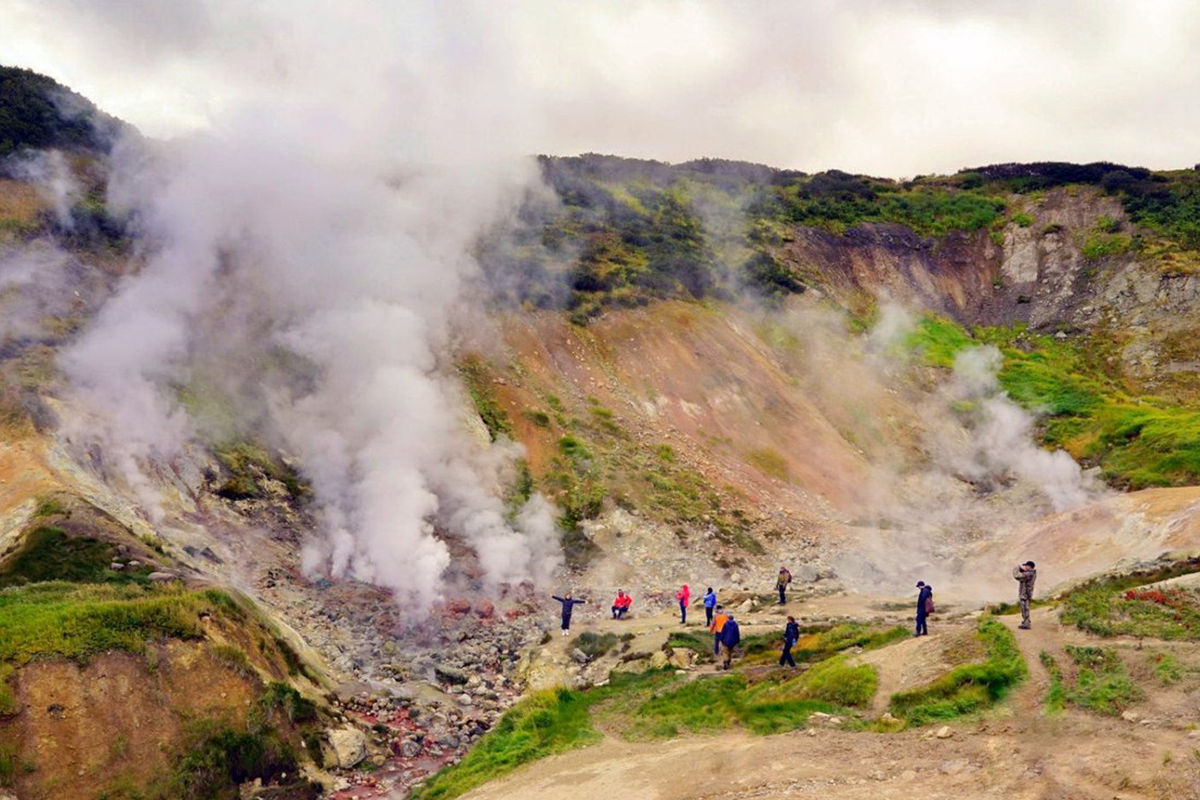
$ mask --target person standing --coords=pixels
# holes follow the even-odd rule
[[[556,600],[562,604],[561,617],[561,628],[563,636],[567,636],[569,632],[571,619],[573,611],[574,605],[584,604],[586,600],[573,598],[568,592],[565,596],[551,596]]]
[[[928,635],[927,621],[927,615],[933,611],[932,587],[921,581],[916,584],[918,591],[916,614],[916,628],[914,636]]]
[[[723,606],[717,605],[715,611],[715,617],[709,628],[710,633],[714,634],[714,644],[713,648],[714,656],[719,654],[720,649],[721,635],[724,626],[730,617],[725,613]]]
[[[703,602],[706,615],[706,626],[711,627],[713,622],[714,610],[716,606],[717,600],[715,592],[712,587],[708,587],[707,591],[703,598]]]
[[[687,608],[690,598],[690,591],[687,584],[683,584],[681,589],[676,593],[676,598],[679,602],[681,617],[681,624],[686,625],[686,618]]]
[[[792,581],[792,576],[789,570],[785,566],[781,566],[777,580],[777,588],[779,596],[778,604],[783,606],[786,602],[786,591],[788,586]]]
[[[1034,561],[1028,561],[1014,569],[1013,576],[1018,582],[1018,598],[1022,617],[1022,621],[1018,628],[1027,630],[1031,628],[1030,609],[1030,604],[1033,598],[1034,585],[1036,580],[1036,570]]]
[[[784,644],[782,653],[779,662],[779,666],[783,666],[786,664],[794,668],[796,664],[792,655],[791,650],[798,640],[800,635],[799,627],[793,616],[788,616],[784,634]]]
[[[733,615],[729,614],[719,634],[720,644],[720,650],[723,657],[722,669],[726,670],[730,669],[732,661],[734,648],[740,643],[740,629]]]

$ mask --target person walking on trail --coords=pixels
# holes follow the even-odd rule
[[[792,581],[792,576],[789,570],[785,567],[781,565],[777,580],[777,588],[779,596],[779,605],[784,605],[786,602],[786,591],[788,586]]]
[[[714,612],[717,600],[715,590],[709,586],[706,593],[703,597],[703,603],[706,615],[706,626],[711,627],[713,622]]]
[[[632,598],[622,590],[618,590],[617,596],[614,600],[613,605],[611,610],[613,619],[622,619],[626,613],[628,613],[632,603]]]
[[[731,613],[723,625],[719,635],[720,651],[723,657],[722,669],[726,670],[730,669],[732,661],[734,648],[740,643],[740,628]]]
[[[934,608],[932,596],[933,592],[932,587],[921,581],[916,584],[918,591],[916,614],[916,627],[914,636],[928,635],[927,621],[926,621],[928,614],[932,613]]]
[[[687,607],[690,600],[690,591],[687,584],[683,584],[681,589],[677,593],[675,597],[679,601],[681,617],[681,624],[686,625],[686,621]]]
[[[1031,628],[1030,611],[1030,603],[1033,598],[1033,592],[1036,579],[1036,570],[1034,561],[1028,561],[1014,569],[1013,576],[1018,582],[1018,598],[1022,617],[1022,621],[1018,628],[1027,630]]]
[[[729,615],[726,614],[722,605],[716,606],[714,621],[709,625],[709,631],[714,634],[714,644],[713,649],[714,655],[719,654],[720,647],[721,635],[724,625],[729,621]]]
[[[792,655],[791,650],[798,640],[800,635],[799,627],[793,616],[788,616],[784,634],[784,643],[782,652],[779,662],[779,666],[784,666],[786,664],[794,668],[796,664]]]
[[[561,619],[561,628],[563,637],[568,635],[574,606],[584,604],[586,600],[573,598],[568,592],[565,596],[552,596],[554,599],[562,604]]]

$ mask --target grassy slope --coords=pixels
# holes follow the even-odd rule
[[[1005,358],[999,376],[1001,386],[1013,399],[1041,416],[1040,436],[1046,444],[1064,449],[1084,465],[1099,465],[1107,482],[1134,489],[1152,486],[1194,485],[1200,482],[1200,408],[1151,397],[1132,397],[1102,369],[1104,351],[1094,340],[1063,340],[1050,336],[1032,334],[1022,328],[979,328],[971,332],[943,318],[926,317],[908,340],[908,346],[922,354],[928,364],[950,368],[957,353],[968,347],[987,344],[997,345]]]

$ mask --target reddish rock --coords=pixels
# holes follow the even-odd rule
[[[459,615],[468,614],[471,610],[471,604],[467,600],[460,598],[447,601],[446,606],[446,612],[450,614]]]
[[[495,609],[493,603],[487,600],[483,600],[476,604],[475,613],[480,619],[489,619],[493,617],[495,613]]]

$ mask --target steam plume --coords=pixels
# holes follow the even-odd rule
[[[291,79],[218,120],[210,131],[152,151],[119,147],[110,194],[140,228],[148,263],[100,313],[93,327],[61,361],[80,402],[104,419],[104,439],[136,486],[145,459],[171,459],[198,428],[177,402],[180,390],[207,381],[235,401],[240,419],[296,455],[313,486],[325,527],[303,552],[306,569],[368,580],[394,589],[403,605],[419,612],[438,599],[451,554],[433,530],[438,523],[473,547],[488,578],[496,582],[546,576],[557,566],[557,538],[550,506],[536,496],[509,522],[496,490],[509,450],[489,454],[469,437],[461,421],[466,404],[447,360],[457,328],[473,324],[463,289],[478,273],[469,251],[478,233],[508,212],[537,175],[532,160],[511,156],[503,139],[478,128],[468,137],[460,127],[503,109],[498,100],[462,92],[460,117],[447,104],[457,91],[436,65],[423,73],[388,47],[364,52],[348,75],[339,60],[349,54],[320,47],[320,20],[297,22],[295,49],[282,52]]]

